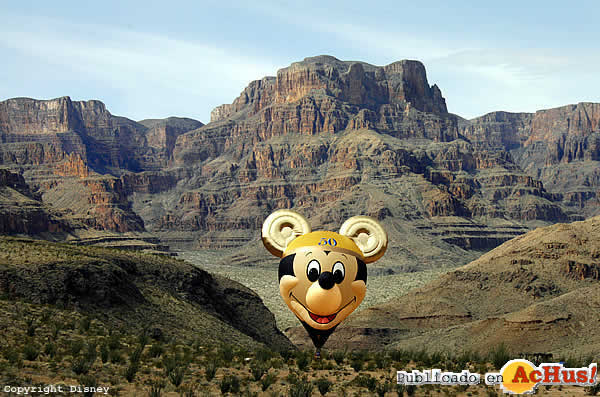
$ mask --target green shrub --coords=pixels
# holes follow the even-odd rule
[[[375,355],[375,362],[377,366],[377,368],[382,369],[386,369],[388,368],[390,364],[390,360],[388,355],[384,352],[381,352]]]
[[[88,387],[94,387],[94,388],[98,386],[98,383],[97,378],[91,375],[83,375],[79,377],[78,378],[79,384]],[[94,396],[95,393],[91,391],[84,391],[83,394],[84,397],[90,397]]]
[[[356,372],[359,372],[361,370],[362,370],[364,362],[363,358],[359,357],[356,357],[352,358],[350,365]]]
[[[128,366],[126,368],[124,372],[124,376],[129,383],[133,382],[137,373],[139,369],[139,362],[130,362]]]
[[[272,358],[267,365],[269,367],[275,369],[282,369],[284,365],[284,363],[282,359],[280,358]]]
[[[110,351],[107,343],[103,343],[100,347],[100,354],[102,363],[106,363],[109,359],[109,357]]]
[[[185,358],[178,354],[172,354],[170,355],[165,355],[162,361],[166,376],[174,386],[178,387],[182,382],[187,371],[189,363]]]
[[[342,351],[335,351],[333,354],[333,358],[337,365],[342,365],[344,361],[346,353]]]
[[[217,368],[217,365],[212,361],[206,363],[205,368],[205,376],[206,380],[210,382],[215,376]]]
[[[438,352],[434,352],[429,356],[429,360],[426,364],[428,367],[439,368],[443,362],[444,358],[442,354]],[[463,365],[460,369],[461,370],[465,368]]]
[[[228,344],[226,344],[221,346],[218,353],[219,358],[226,364],[228,364],[232,362],[235,355],[232,346]]]
[[[385,397],[385,394],[392,389],[391,383],[387,382],[383,382],[379,383],[379,381],[376,386],[375,391],[379,397]]]
[[[490,352],[489,359],[496,369],[501,369],[510,359],[510,355],[507,348],[503,342]]]
[[[306,377],[301,378],[303,379],[298,379],[298,381],[294,383],[290,386],[289,393],[289,397],[311,397],[314,386],[308,381]]]
[[[409,352],[408,352],[404,350],[400,349],[398,350],[394,350],[390,351],[389,355],[390,357],[394,362],[401,363],[409,362],[411,358]]]
[[[120,350],[110,350],[109,355],[109,360],[111,363],[118,364],[124,363],[124,359],[122,355]]]
[[[286,349],[279,351],[279,353],[284,361],[287,363],[295,356],[295,351],[290,349]]]
[[[121,348],[120,337],[118,333],[113,333],[109,336],[108,341],[108,349],[112,351],[117,350]]]
[[[570,356],[566,359],[563,358],[559,359],[559,362],[564,362],[564,364],[563,364],[565,368],[579,368],[584,366],[585,365],[589,365],[590,361],[584,364],[583,360],[580,358],[578,359]]]
[[[425,349],[421,349],[421,350],[413,352],[412,353],[412,358],[415,363],[425,365],[427,366],[430,362],[430,358],[429,355]]]
[[[97,346],[94,342],[89,342],[87,346],[85,354],[85,358],[91,363],[89,364],[93,364],[96,359],[97,355]]]
[[[19,352],[16,349],[7,347],[4,351],[3,349],[3,355],[4,357],[9,363],[14,364],[18,362],[20,358]]]
[[[35,334],[35,330],[36,332],[37,325],[34,318],[29,318],[26,320],[27,330],[27,335],[31,337],[33,337]]]
[[[130,362],[140,363],[138,362],[140,362],[143,350],[143,346],[139,345],[135,350],[134,349],[130,355]]]
[[[148,391],[148,397],[161,397],[162,391],[163,388],[164,390],[165,385],[164,381],[156,379],[152,381],[150,385],[150,389]]]
[[[86,317],[81,318],[79,324],[79,328],[81,332],[82,333],[87,333],[90,329],[91,324],[91,320],[89,317],[85,316]]]
[[[588,387],[585,389],[587,394],[589,395],[596,396],[599,392],[600,394],[600,382],[599,382],[594,385],[589,387]]]
[[[143,330],[138,337],[138,343],[142,348],[146,346],[148,344],[149,340],[149,336],[147,331],[145,330]]]
[[[486,390],[486,396],[489,397],[498,397],[498,392],[492,388],[491,387],[487,387]],[[548,390],[547,388],[546,390]]]
[[[185,365],[178,366],[171,370],[168,375],[170,381],[175,387],[179,387],[181,384],[184,378],[188,368],[187,364]]]
[[[260,381],[261,385],[261,389],[263,392],[267,390],[270,386],[276,382],[277,378],[276,374],[271,373],[267,373]]]
[[[399,397],[402,397],[404,394],[405,389],[405,385],[403,384],[398,384],[400,383],[396,384],[396,393],[397,393]]]
[[[72,356],[77,356],[83,348],[84,348],[85,344],[82,339],[74,339],[76,340],[72,340],[69,346],[69,350]]]
[[[320,393],[323,396],[328,393],[332,385],[332,384],[328,379],[324,378],[320,378],[315,382]]]
[[[309,353],[305,352],[299,352],[297,355],[296,359],[296,363],[299,370],[304,371],[306,370],[311,361]]]
[[[150,357],[156,358],[157,357],[161,356],[164,352],[164,346],[159,342],[155,342],[150,346],[149,353]]]
[[[226,393],[230,392],[234,394],[238,394],[240,390],[240,381],[238,377],[233,375],[228,375],[223,378],[219,384],[222,394],[226,394]]]
[[[262,349],[258,349],[255,353],[255,357],[257,361],[262,362],[266,362],[270,359],[276,356],[275,355],[271,350],[270,350],[266,348],[260,348]]]
[[[55,344],[51,342],[47,342],[45,346],[44,347],[44,352],[48,357],[52,358],[56,355],[57,351],[57,348]]]
[[[367,374],[363,375],[359,375],[355,378],[353,382],[358,386],[367,388],[371,393],[374,393],[376,389],[378,383],[376,379]]]
[[[23,348],[23,352],[22,350],[23,355],[26,360],[32,361],[36,360],[39,354],[39,347],[31,342],[28,342]]]
[[[267,367],[261,362],[255,362],[250,366],[250,370],[254,380],[258,382],[267,371]]]
[[[61,329],[62,331],[62,326],[61,324],[57,322],[53,322],[51,330],[52,339],[55,341],[60,334]]]
[[[71,363],[72,371],[77,375],[86,374],[90,371],[91,366],[90,362],[84,357],[76,357],[78,358],[74,358],[72,364]]]

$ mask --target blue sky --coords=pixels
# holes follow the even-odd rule
[[[599,0],[561,1],[397,1],[239,1],[53,1],[3,1],[0,19],[0,100],[20,96],[46,99],[67,95],[76,100],[101,99],[112,113],[137,120],[173,116],[191,117],[206,123],[213,108],[223,103],[231,103],[251,80],[259,79],[308,56],[328,54],[343,60],[359,60],[380,66],[402,59],[417,59],[425,64],[430,84],[439,84],[451,112],[470,118],[496,110],[529,112],[584,101],[600,102]]]

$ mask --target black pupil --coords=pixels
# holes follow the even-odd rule
[[[319,275],[319,273],[317,269],[315,268],[311,268],[308,273],[308,277],[311,282],[313,282],[317,280]]]
[[[340,283],[343,281],[344,277],[343,273],[340,269],[334,271],[334,281],[339,284]]]

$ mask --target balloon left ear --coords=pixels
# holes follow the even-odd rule
[[[364,216],[355,216],[345,221],[340,228],[339,234],[349,237],[355,242],[362,252],[366,263],[371,263],[381,258],[384,254],[387,248],[388,241],[387,234],[381,224],[376,220],[370,217]]]
[[[311,232],[311,228],[306,218],[294,211],[282,209],[274,212],[267,217],[263,224],[262,231],[262,240],[264,245],[271,254],[278,257],[282,256],[288,244],[297,237]]]

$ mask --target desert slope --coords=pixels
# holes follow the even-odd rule
[[[266,345],[275,349],[290,348],[291,344],[277,328],[274,317],[254,292],[238,283],[209,273],[185,262],[158,255],[134,253],[94,247],[77,247],[70,245],[16,238],[0,237],[0,300],[19,301],[39,305],[45,305],[54,310],[73,310],[96,319],[112,329],[136,334],[145,329],[158,332],[166,337],[182,341],[202,340],[206,344],[230,343],[251,346]]]
[[[559,355],[583,355],[600,353],[600,233],[600,216],[583,221],[539,228],[505,243],[474,261],[449,273],[430,283],[386,304],[364,310],[352,317],[329,339],[330,347],[344,345],[346,340],[353,347],[391,348],[395,347],[410,348],[421,347],[430,350],[457,351],[467,349],[486,351],[504,341],[514,353],[550,352]],[[302,330],[293,329],[289,333],[294,342],[302,343]]]

